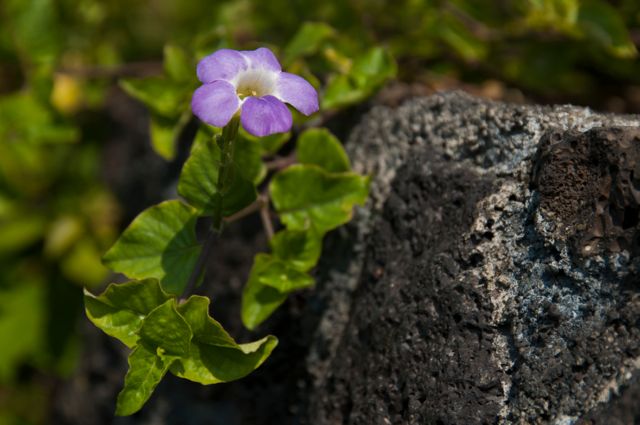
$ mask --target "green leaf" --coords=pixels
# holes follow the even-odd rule
[[[599,0],[585,0],[580,6],[578,17],[578,25],[590,38],[603,46],[616,56],[623,58],[633,58],[637,56],[637,50],[627,30],[623,19],[613,6]]]
[[[279,341],[271,335],[252,343],[239,344],[238,348],[233,348],[197,343],[192,344],[188,356],[181,357],[170,369],[173,375],[205,385],[228,382],[242,378],[257,369],[269,356]]]
[[[285,262],[272,258],[270,262],[260,273],[258,279],[260,283],[276,289],[280,292],[287,294],[296,290],[303,289],[313,285],[315,281],[309,274],[295,269],[291,267]]]
[[[124,91],[132,97],[138,100],[150,108],[152,112],[168,118],[178,118],[188,106],[188,102],[191,94],[190,86],[183,84],[173,82],[168,79],[160,77],[149,77],[142,79],[126,79],[120,80],[120,85]]]
[[[314,285],[314,279],[306,272],[316,264],[320,254],[322,236],[313,230],[302,231],[292,230],[284,230],[277,233],[271,241],[273,255],[263,254],[256,255],[248,281],[243,292],[242,303],[242,319],[245,326],[250,329],[254,329],[274,312],[285,300],[288,294],[296,290]]]
[[[216,142],[217,134],[212,137],[207,135],[205,131],[199,131],[194,141],[189,158],[186,161],[181,172],[178,187],[178,192],[182,196],[192,205],[201,210],[207,209],[211,209],[214,204],[213,199],[217,193],[217,185],[221,155],[221,150]]]
[[[137,334],[141,327],[144,319],[151,311],[171,299],[171,296],[165,293],[156,279],[148,279],[140,281],[132,281],[121,284],[110,284],[102,295],[96,296],[85,290],[84,298],[86,314],[91,322],[107,334],[118,339],[130,348],[136,345],[138,338]]]
[[[187,82],[195,79],[196,75],[195,71],[195,67],[186,52],[182,48],[168,43],[164,48],[164,69],[167,76],[176,81],[185,81]]]
[[[242,294],[242,322],[249,329],[253,329],[268,318],[287,298],[288,294],[296,290],[306,288],[314,284],[314,279],[301,269],[296,269],[293,265],[303,263],[305,268],[309,267],[309,256],[301,261],[286,262],[275,256],[264,254],[258,254],[255,258],[247,283]],[[276,244],[280,247],[279,252],[286,251],[285,256],[293,257],[289,251],[296,245],[300,245],[300,232],[295,233],[291,232],[284,237],[281,233]],[[295,241],[295,243],[291,243],[289,247],[285,248],[284,243]],[[303,255],[297,258],[299,259],[305,256]]]
[[[170,160],[174,159],[178,140],[184,128],[188,123],[191,116],[191,111],[187,110],[178,119],[172,118],[168,118],[155,114],[151,114],[150,125],[150,134],[152,146],[155,151],[166,160]]]
[[[110,250],[105,255],[103,259],[104,263],[113,270],[124,274],[134,279],[154,278],[159,279],[164,289],[174,294],[178,294],[182,292],[191,275],[201,251],[201,247],[196,238],[195,229],[197,211],[178,200],[172,200],[163,202],[144,211],[133,221]]]
[[[230,216],[246,207],[255,201],[257,197],[257,193],[254,184],[242,177],[241,173],[236,166],[235,168],[233,181],[226,194],[220,196],[222,204],[222,215],[226,217]]]
[[[146,346],[155,348],[164,354],[179,356],[187,355],[189,351],[190,342],[193,335],[189,326],[185,320],[178,312],[176,308],[176,301],[172,298],[150,312],[143,321],[142,325],[139,332],[140,342]]]
[[[285,262],[292,268],[302,271],[307,271],[316,265],[321,253],[322,236],[318,235],[314,232],[310,230],[306,231],[282,230],[274,235],[270,243],[275,257]]]
[[[186,162],[181,173],[178,188],[179,194],[198,210],[200,215],[211,215],[218,203],[222,202],[222,210],[223,216],[229,216],[252,203],[257,197],[255,186],[243,177],[242,173],[236,168],[231,186],[224,195],[218,192],[218,177],[221,154],[220,149],[212,138],[197,137],[190,156]]]
[[[206,297],[193,296],[177,308],[194,332],[188,355],[184,355],[172,366],[171,371],[177,376],[203,384],[212,384],[236,380],[250,373],[262,364],[270,354],[277,344],[277,339],[272,335],[249,344],[237,344],[222,327],[219,323],[209,316],[209,301]]]
[[[150,349],[142,345],[138,345],[130,355],[128,361],[129,365],[129,369],[125,377],[124,389],[119,394],[117,400],[116,415],[121,416],[131,415],[141,409],[169,369],[171,365],[176,359],[175,357],[165,356],[159,356]]]
[[[305,22],[302,26],[284,49],[284,63],[288,64],[301,57],[311,55],[317,52],[324,42],[333,37],[335,33],[334,29],[325,23]]]
[[[341,172],[350,171],[351,167],[349,159],[338,139],[326,129],[322,128],[315,128],[307,130],[299,136],[297,143],[297,149],[296,153],[298,161],[303,164],[314,164],[319,166],[329,172]]]
[[[353,173],[331,174],[314,165],[294,165],[278,173],[271,182],[270,187],[271,197],[283,223],[291,230],[301,230],[314,229],[318,234],[322,234],[349,221],[352,215],[352,208],[357,204],[363,205],[368,195],[369,178]]]
[[[224,329],[220,323],[209,316],[209,298],[195,295],[190,297],[187,301],[178,306],[178,311],[184,318],[191,328],[193,333],[193,340],[198,343],[235,348],[240,347]]]
[[[287,298],[287,294],[283,293],[272,287],[264,284],[260,282],[260,277],[268,268],[272,261],[272,256],[265,254],[257,254],[246,285],[243,291],[242,298],[242,308],[241,315],[243,323],[248,329],[252,330],[269,317]]]

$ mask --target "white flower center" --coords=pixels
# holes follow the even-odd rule
[[[235,77],[233,82],[237,93],[240,98],[243,99],[250,96],[256,97],[260,97],[273,94],[275,90],[277,76],[275,72],[262,69],[249,69],[240,73]]]

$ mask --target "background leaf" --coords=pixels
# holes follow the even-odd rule
[[[6,0],[3,8],[8,17],[18,47],[23,55],[27,55],[39,65],[48,65],[54,62],[62,47],[62,36],[59,18],[54,0]]]
[[[0,255],[18,251],[31,245],[42,238],[46,230],[46,218],[40,215],[31,213],[24,213],[20,215],[13,216],[9,219],[5,218],[0,218],[0,232],[3,236],[0,239]]]
[[[195,65],[185,50],[173,44],[166,44],[164,48],[164,70],[167,76],[173,80],[181,82],[188,82],[196,79],[195,69]]]
[[[288,64],[301,57],[312,54],[318,51],[322,43],[334,36],[335,32],[330,26],[324,23],[310,22],[305,22],[284,49],[284,64]]]
[[[438,23],[438,30],[440,38],[449,46],[456,51],[458,55],[468,61],[479,61],[485,58],[488,54],[488,50],[484,42],[475,35],[455,16],[449,13],[445,13],[440,16]]]
[[[39,350],[44,348],[42,342],[46,318],[44,313],[45,297],[44,287],[36,282],[22,282],[17,287],[0,289],[0,341],[5,341],[0,346],[0,383],[9,381],[17,371],[16,366]]]
[[[325,88],[321,98],[321,109],[332,109],[347,106],[356,103],[367,96],[367,91],[358,87],[353,80],[352,81],[348,75],[335,75],[330,79]]]
[[[3,140],[3,144],[10,142],[41,144],[64,144],[78,141],[79,134],[77,129],[58,117],[31,91],[22,91],[0,98],[0,136]]]
[[[187,111],[178,118],[167,118],[156,114],[152,114],[150,120],[150,126],[149,131],[153,149],[166,160],[171,160],[175,157],[178,140],[181,134],[191,117],[191,112]]]
[[[599,43],[608,49],[615,55],[624,58],[632,58],[637,56],[637,50],[626,28],[623,20],[614,7],[604,1],[598,0],[586,0],[581,3],[578,18],[578,24],[590,38]]]
[[[162,77],[148,77],[143,79],[126,79],[120,80],[120,85],[127,94],[141,102],[155,113],[168,118],[176,118],[180,116],[185,108],[187,108],[192,94],[189,87]]]
[[[88,287],[94,287],[101,284],[106,280],[110,273],[100,260],[101,251],[96,244],[96,241],[89,237],[85,237],[74,244],[74,245],[61,261],[60,266],[62,272],[66,278],[80,285]]]
[[[387,50],[381,47],[373,47],[357,58],[354,62],[351,72],[359,87],[368,89],[368,94],[370,94],[383,83],[389,79],[395,77],[397,70],[397,66],[395,60]]]
[[[345,107],[361,101],[372,95],[384,82],[396,75],[397,67],[394,59],[384,48],[374,47],[363,53],[355,59],[351,68],[347,73],[334,75],[328,82],[321,99],[322,109],[335,109]]]

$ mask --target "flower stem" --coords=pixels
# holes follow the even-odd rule
[[[215,138],[221,150],[221,154],[216,187],[218,194],[217,201],[214,207],[212,218],[212,224],[208,231],[203,247],[195,267],[181,296],[181,300],[185,300],[193,291],[204,270],[208,258],[213,245],[218,240],[223,228],[225,221],[222,210],[224,197],[233,183],[234,175],[234,170],[233,163],[235,144],[240,122],[239,116],[235,115],[231,120],[223,129],[221,137]]]
[[[238,132],[240,120],[239,116],[235,115],[227,125],[223,129],[220,140],[221,156],[217,182],[218,200],[213,212],[213,217],[212,227],[219,234],[222,230],[223,225],[222,206],[222,201],[232,184],[234,177],[234,173],[233,160],[236,140]]]
[[[294,153],[284,156],[277,157],[270,161],[265,162],[265,165],[268,171],[278,171],[296,163],[297,159],[294,151]]]
[[[260,215],[263,226],[266,234],[269,241],[273,238],[274,234],[274,230],[269,209],[268,197],[262,204],[260,211]]]

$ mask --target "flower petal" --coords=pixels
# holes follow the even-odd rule
[[[250,97],[246,99],[242,107],[241,116],[241,122],[243,127],[251,134],[258,137],[261,137],[277,133],[285,132],[290,130],[293,122],[291,113],[285,104],[273,96],[258,97]]]
[[[249,61],[250,68],[257,69],[266,69],[274,71],[281,71],[281,66],[279,62],[274,54],[271,50],[267,48],[262,47],[252,51],[240,51]]]
[[[240,72],[247,69],[249,65],[246,57],[238,51],[229,49],[221,49],[207,56],[200,61],[197,66],[197,75],[200,81],[204,83],[210,83],[216,80],[221,80],[230,81]]]
[[[283,72],[279,74],[274,95],[281,100],[290,104],[305,115],[309,115],[319,110],[318,95],[314,87],[302,77],[289,73]]]
[[[208,124],[218,127],[222,127],[226,125],[239,108],[240,102],[233,85],[225,81],[215,81],[209,84],[205,84],[198,88],[194,93],[191,104],[193,113],[201,120]]]

